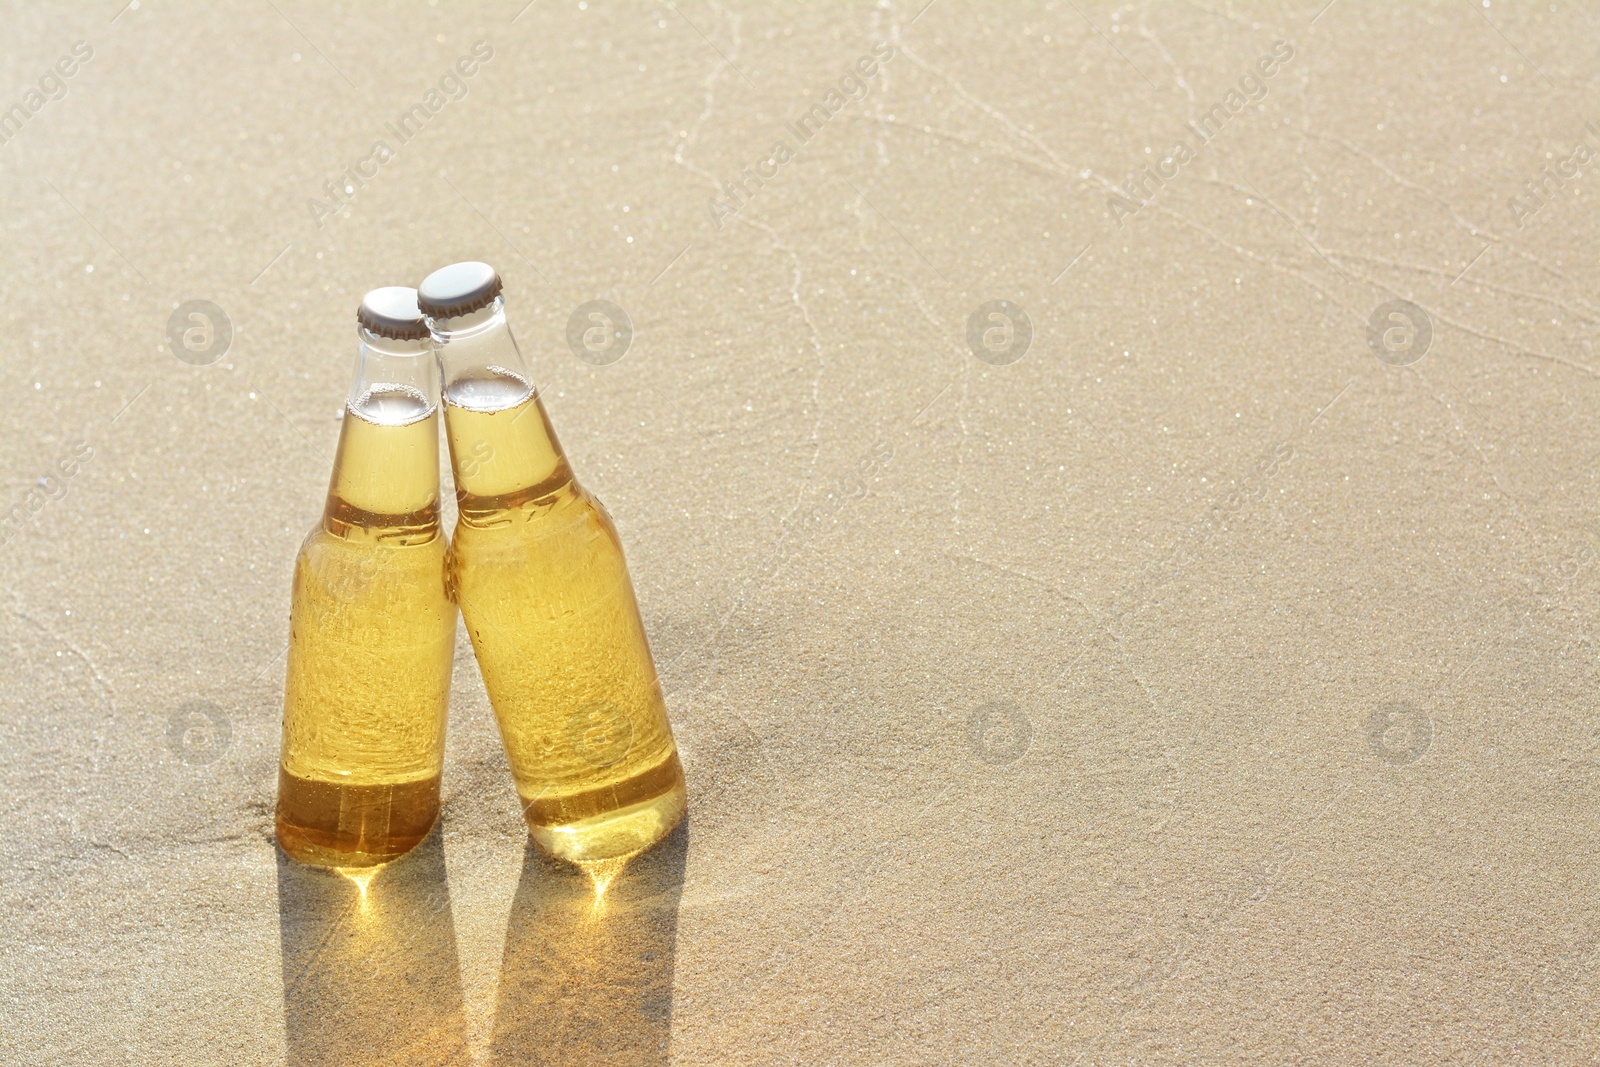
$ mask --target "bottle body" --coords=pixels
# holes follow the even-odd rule
[[[323,518],[303,543],[295,564],[276,823],[278,843],[295,859],[324,866],[365,868],[394,860],[422,841],[437,819],[456,612],[445,591],[443,568],[448,547],[438,518],[438,405],[421,390],[398,384],[380,384],[353,395],[348,405]]]
[[[450,553],[450,585],[472,641],[532,836],[549,854],[575,862],[615,859],[641,851],[667,836],[686,808],[683,776],[659,683],[617,533],[601,504],[574,480],[539,397],[521,375],[496,367],[459,378],[444,388],[446,429],[456,476],[459,518]]]

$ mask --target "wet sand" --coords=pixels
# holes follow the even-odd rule
[[[971,1064],[1588,1062],[1600,1013],[1600,735],[1595,710],[1600,172],[1594,5],[1422,3],[709,5],[177,5],[18,6],[0,43],[0,397],[0,648],[0,1059],[9,1064]],[[690,783],[688,824],[596,897],[583,876],[531,852],[469,643],[458,639],[441,826],[420,849],[364,886],[287,863],[270,837],[292,560],[323,503],[363,292],[468,257],[497,264],[520,341],[579,476],[607,503],[623,537]],[[584,346],[589,301],[620,307],[632,328],[625,352]]]

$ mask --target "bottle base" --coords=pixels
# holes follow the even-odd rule
[[[440,776],[419,781],[387,785],[348,785],[299,778],[280,767],[275,836],[282,850],[293,860],[321,867],[340,868],[378,867],[402,857],[427,837],[439,815]]]
[[[681,768],[675,752],[666,763],[622,784],[604,790],[613,796],[646,793],[645,798],[582,818],[559,818],[562,809],[572,810],[574,797],[552,803],[543,801],[525,802],[524,812],[533,840],[545,852],[561,860],[581,864],[632,857],[663,840],[677,825],[686,811],[686,791]]]

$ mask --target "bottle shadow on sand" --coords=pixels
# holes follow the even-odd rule
[[[488,1063],[496,1067],[525,1064],[578,1065],[626,1064],[630,1067],[665,1067],[668,1061],[677,924],[688,838],[687,818],[665,840],[629,863],[609,880],[545,856],[530,841],[508,924]]]
[[[363,1063],[437,1065],[469,1063],[463,1014],[463,996],[440,831],[437,827],[413,852],[379,870],[344,874],[299,864],[278,853],[279,912],[288,1067],[317,1067]]]

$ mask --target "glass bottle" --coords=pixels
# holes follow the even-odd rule
[[[294,859],[330,867],[368,867],[394,860],[424,840],[437,818],[456,613],[443,585],[446,545],[439,509],[438,379],[430,341],[412,288],[388,287],[368,293],[358,312],[359,354],[322,519],[305,539],[295,564],[276,826],[278,843]]]
[[[673,829],[685,810],[684,780],[664,701],[617,532],[602,504],[576,481],[507,324],[500,279],[486,263],[459,263],[434,272],[419,287],[419,302],[428,318],[444,381],[443,401],[459,514],[448,566],[450,588],[462,613],[497,720],[532,838],[549,854],[574,862],[616,860],[650,847]]]

